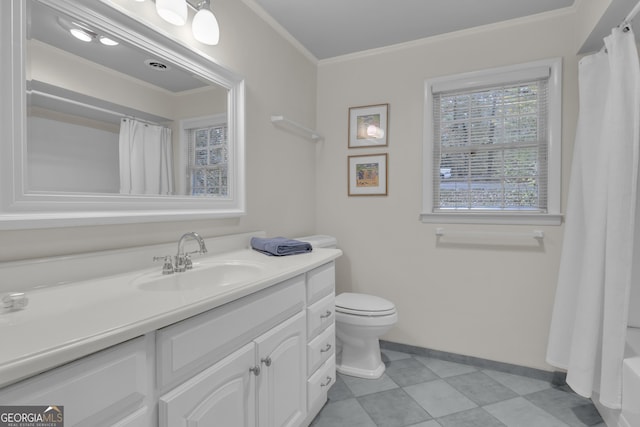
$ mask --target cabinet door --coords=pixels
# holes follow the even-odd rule
[[[148,366],[148,357],[147,348],[152,346],[147,337],[140,337],[107,349],[0,390],[0,405],[59,405],[64,407],[64,426],[110,426],[119,422],[126,423],[133,412],[136,424],[130,425],[149,425],[149,405],[151,405],[151,374],[154,366]]]
[[[159,423],[161,427],[213,427],[217,426],[234,427],[255,427],[256,382],[254,373],[250,372],[255,362],[255,344],[250,343],[161,397],[159,404]]]
[[[262,368],[261,374],[258,378],[258,406],[259,410],[258,423],[259,427],[287,427],[298,426],[306,418],[306,314],[302,312],[288,320],[256,339],[259,361]]]

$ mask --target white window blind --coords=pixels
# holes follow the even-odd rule
[[[186,129],[188,142],[186,159],[187,163],[185,169],[187,177],[188,189],[189,194],[196,196],[225,197],[229,195],[229,182],[228,178],[229,166],[227,124]]]
[[[532,80],[512,82],[470,89],[449,90],[433,94],[433,212],[462,211],[506,211],[547,212],[548,122],[548,71],[545,77]]]

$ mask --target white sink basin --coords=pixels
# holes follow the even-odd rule
[[[249,281],[259,278],[265,271],[266,267],[262,264],[243,261],[231,261],[199,263],[194,265],[193,269],[184,272],[176,273],[169,275],[163,275],[159,272],[150,273],[138,278],[134,280],[134,285],[142,290],[149,291],[186,291],[217,287],[227,287],[231,285]]]

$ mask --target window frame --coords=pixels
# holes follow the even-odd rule
[[[227,164],[227,182],[228,192],[234,187],[234,177],[233,173],[234,165],[233,152],[229,146],[228,135],[229,130],[226,112],[217,114],[180,120],[179,123],[180,144],[179,153],[180,158],[179,160],[180,170],[176,177],[178,186],[176,187],[193,197],[209,197],[205,196],[193,195],[191,185],[189,181],[190,171],[189,171],[191,159],[188,158],[189,146],[191,143],[189,134],[193,129],[223,126],[227,127],[227,148],[229,158]],[[224,200],[229,198],[229,194],[225,196],[219,196],[211,197],[212,200]]]
[[[561,143],[562,121],[562,58],[551,58],[537,61],[464,73],[448,76],[426,79],[424,86],[424,113],[422,210],[420,220],[424,223],[506,224],[558,225],[562,223],[561,206]],[[434,180],[433,166],[434,162],[434,124],[433,97],[434,87],[439,92],[457,90],[470,90],[487,86],[506,84],[521,80],[545,67],[549,70],[548,91],[548,154],[547,187],[547,212],[533,212],[509,210],[458,210],[447,212],[434,212],[433,190]]]

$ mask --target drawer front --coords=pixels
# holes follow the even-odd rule
[[[313,304],[307,308],[307,334],[308,340],[311,340],[329,326],[333,324],[335,320],[335,295],[333,291],[331,294],[323,298],[319,301]]]
[[[205,369],[240,347],[303,309],[305,296],[304,274],[289,280],[186,320],[158,331],[157,335],[158,383],[161,389],[165,390]]]
[[[335,262],[331,262],[307,272],[307,304],[309,305],[317,301],[323,297],[335,291]]]
[[[307,345],[307,375],[310,375],[335,353],[335,325],[330,325],[326,330]]]
[[[336,368],[335,357],[333,354],[318,371],[316,371],[314,375],[310,377],[307,383],[308,408],[310,411],[314,408],[321,407],[327,399],[327,393],[330,387],[335,383],[336,377]]]
[[[152,343],[147,343],[146,337],[140,337],[94,354],[8,387],[0,391],[0,405],[60,405],[64,407],[64,424],[71,426],[91,426],[112,424],[137,411],[139,416],[146,420],[147,412],[144,405],[150,392],[152,370],[147,367],[147,348],[152,348]]]

